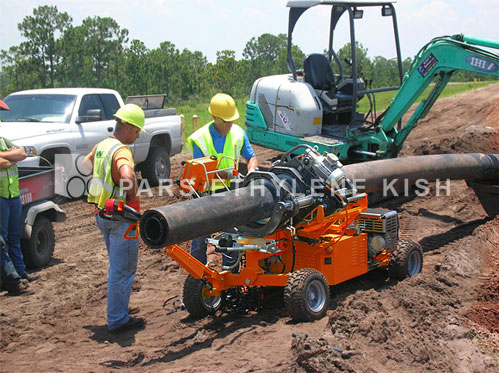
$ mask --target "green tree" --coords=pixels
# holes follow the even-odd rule
[[[285,63],[283,67],[283,56],[286,57],[287,43],[287,38],[285,34],[272,35],[268,33],[264,33],[257,38],[253,37],[247,42],[243,52],[243,57],[250,62],[249,65],[251,71],[248,71],[251,81],[253,81],[259,77],[267,75],[271,75],[283,73],[287,71]]]
[[[42,87],[40,84],[40,80],[37,62],[31,57],[26,57],[22,51],[21,46],[12,46],[8,51],[2,50],[0,53],[0,59],[4,66],[2,70],[10,84],[3,89],[8,93],[15,90],[19,90]]]
[[[217,59],[211,70],[211,79],[213,83],[213,87],[217,90],[228,94],[234,96],[238,80],[237,69],[238,66],[235,57],[235,52],[231,50],[223,50],[216,53]]]
[[[86,86],[90,85],[92,80],[91,71],[91,61],[85,43],[85,29],[82,25],[77,27],[70,27],[66,29],[62,37],[57,40],[57,48],[60,53],[61,61],[57,70],[57,75],[60,86],[69,87]]]
[[[113,81],[116,82],[116,78],[108,68],[113,60],[113,58],[116,64],[116,58],[120,56],[123,46],[122,44],[127,40],[128,31],[125,29],[121,30],[119,26],[115,20],[109,17],[101,17],[95,16],[84,19],[82,24],[85,35],[85,46],[91,59],[93,67],[93,84],[98,86],[113,87]]]
[[[154,93],[163,93],[167,95],[167,98],[173,98],[175,88],[175,84],[179,77],[178,70],[179,66],[180,53],[173,43],[166,41],[161,43],[159,47],[151,51],[148,56],[150,69],[149,77],[151,82],[151,88]]]
[[[123,79],[122,74],[123,66],[123,62],[126,45],[129,39],[128,37],[129,33],[128,29],[124,28],[122,29],[118,29],[115,36],[116,38],[113,42],[113,46],[111,54],[109,70],[109,75],[112,82],[111,87],[117,90],[120,90],[122,85]]]
[[[180,55],[179,58],[178,70],[176,72],[176,87],[177,97],[184,100],[201,97],[208,94],[209,89],[206,84],[208,72],[208,64],[205,56],[199,51],[192,52],[185,48]],[[232,57],[234,52],[230,51],[228,52],[232,52]]]
[[[257,38],[253,37],[247,42],[243,52],[243,57],[253,61],[258,60],[266,64],[273,64],[279,57],[279,51],[286,50],[287,44],[287,39],[286,35],[281,33],[276,36],[268,33],[264,33]]]
[[[56,40],[55,33],[58,31],[62,33],[66,28],[70,26],[72,19],[66,12],[59,13],[56,6],[41,6],[33,10],[33,15],[25,17],[22,22],[18,25],[18,29],[23,37],[28,40],[21,44],[23,54],[30,57],[32,62],[40,74],[43,88],[47,86],[47,74],[50,80],[49,86],[54,87],[56,65],[59,58],[59,54],[56,50]]]
[[[148,57],[149,51],[141,40],[133,39],[130,46],[125,52],[126,60],[125,58],[124,77],[126,77],[126,89],[127,95],[131,95],[148,94]]]
[[[358,77],[369,79],[373,72],[372,69],[372,65],[371,61],[367,55],[368,50],[362,46],[362,44],[356,41],[356,61],[357,65]],[[337,54],[343,66],[343,72],[344,76],[351,76],[352,72],[352,62],[351,43],[348,43],[338,50]],[[336,64],[333,58],[333,70],[335,73],[339,73],[339,68]]]

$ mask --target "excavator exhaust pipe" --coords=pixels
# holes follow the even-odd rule
[[[271,217],[275,206],[279,201],[272,188],[262,187],[257,194],[249,187],[243,187],[238,189],[200,198],[163,206],[148,210],[143,215],[140,222],[142,239],[150,248],[159,248],[235,227],[250,224]],[[437,180],[452,180],[465,179],[475,191],[490,217],[499,213],[499,196],[498,192],[499,178],[499,155],[483,154],[445,154],[399,158],[347,165],[342,168],[345,174],[352,180],[357,181],[361,180],[364,187],[359,191],[370,193],[380,193],[387,184],[392,185],[393,189],[401,191],[408,185],[413,185],[419,180],[430,182]]]

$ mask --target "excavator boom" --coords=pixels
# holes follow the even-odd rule
[[[455,35],[451,37],[437,37],[424,46],[416,56],[409,70],[405,76],[402,84],[379,124],[390,143],[386,149],[378,149],[378,158],[396,157],[406,138],[415,127],[420,119],[424,118],[455,72],[459,70],[477,72],[499,77],[499,54],[477,47],[477,45],[499,49],[498,42],[461,35]],[[427,97],[423,99],[411,117],[401,130],[397,131],[396,124],[423,92],[435,80],[435,85]]]

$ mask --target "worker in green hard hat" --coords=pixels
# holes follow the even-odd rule
[[[86,158],[86,163],[91,162],[93,169],[93,177],[90,183],[88,201],[96,205],[97,210],[102,209],[110,198],[120,201],[140,212],[140,200],[137,194],[138,184],[134,169],[134,162],[131,149],[127,145],[133,144],[144,129],[144,111],[138,106],[134,104],[127,104],[120,108],[114,115],[116,119],[116,126],[113,136],[102,141],[93,148]],[[97,224],[104,237],[108,252],[109,260],[107,298],[107,317],[108,329],[112,332],[119,332],[144,326],[145,322],[143,318],[130,316],[129,309],[129,302],[132,285],[137,267],[139,242],[137,224],[104,219],[97,214]]]

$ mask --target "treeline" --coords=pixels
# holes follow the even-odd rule
[[[4,97],[11,92],[26,89],[54,87],[96,87],[117,89],[124,97],[131,95],[166,93],[169,104],[176,105],[190,101],[205,100],[219,90],[237,97],[249,95],[253,83],[258,77],[287,72],[286,53],[287,38],[285,34],[272,35],[267,33],[250,39],[245,46],[242,59],[237,60],[233,50],[216,51],[216,62],[210,63],[201,51],[180,50],[169,41],[163,41],[157,49],[148,49],[141,40],[129,40],[129,30],[120,27],[116,21],[109,17],[87,17],[78,27],[72,24],[72,18],[67,12],[59,12],[56,6],[39,6],[17,26],[25,41],[19,45],[0,51],[0,57],[3,67],[0,73],[0,96]],[[366,79],[373,79],[373,87],[398,85],[398,74],[395,60],[381,57],[368,58],[366,49],[360,44],[356,45],[361,72]],[[298,47],[293,46],[293,56],[298,69],[302,66],[304,54]],[[349,58],[350,47],[348,43],[337,52],[342,60]],[[472,74],[460,73],[456,80],[474,80]],[[410,57],[403,62],[405,71],[409,68],[411,61]]]

